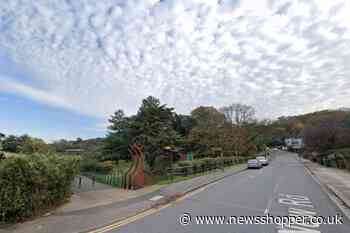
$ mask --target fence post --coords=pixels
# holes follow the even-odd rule
[[[170,169],[171,182],[175,181],[174,180],[174,175],[173,168]]]
[[[95,185],[95,181],[96,179],[94,174],[92,177],[92,184],[93,188]]]
[[[79,176],[79,185],[78,186],[80,190],[82,183],[82,178],[83,177]]]

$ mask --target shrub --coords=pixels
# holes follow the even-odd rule
[[[10,222],[19,221],[41,213],[48,209],[64,202],[70,195],[71,183],[79,170],[79,158],[75,157],[61,157],[54,155],[33,155],[21,157],[12,157],[0,162],[0,222]]]
[[[177,162],[177,165],[180,167],[184,167],[193,166],[193,162],[191,161],[181,161]]]
[[[164,156],[159,156],[155,158],[154,164],[152,172],[153,173],[157,175],[164,175],[166,173],[167,169],[167,168],[171,167],[172,162],[171,161],[168,157]]]
[[[98,161],[96,159],[88,158],[83,158],[81,161],[80,166],[80,170],[83,171],[95,171],[97,166]]]
[[[97,159],[91,158],[84,158],[86,159],[82,159],[81,163],[80,168],[82,172],[94,172],[100,173],[107,174],[111,173],[114,168],[114,166],[113,161],[108,160],[103,162],[99,162]]]
[[[100,163],[99,162],[98,170],[103,173],[108,173],[112,172],[112,171],[114,167],[113,161],[105,161]]]

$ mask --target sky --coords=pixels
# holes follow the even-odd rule
[[[135,114],[143,98],[152,95],[174,108],[180,113],[187,114],[198,105],[221,107],[237,101],[255,107],[258,118],[274,118],[284,115],[293,115],[325,109],[350,107],[350,1],[342,0],[105,0],[1,0],[0,11],[0,131],[9,134],[21,134],[25,133],[51,141],[61,138],[88,138],[106,135],[107,118],[118,109],[123,109],[127,115]]]

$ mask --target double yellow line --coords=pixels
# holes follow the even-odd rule
[[[114,223],[96,230],[88,232],[89,233],[102,233],[109,232],[109,231],[117,229],[125,225],[129,224],[145,217],[153,214],[158,212],[163,209],[168,207],[172,205],[171,204],[167,204],[158,208],[153,208],[140,213],[128,218]]]
[[[142,212],[131,217],[129,217],[123,220],[117,220],[113,223],[107,226],[88,232],[89,233],[104,233],[108,232],[112,230],[115,230],[121,227],[134,222],[138,220],[148,216],[156,213],[177,203],[183,201],[183,200],[196,194],[203,191],[209,187],[219,182],[220,181],[217,181],[213,183],[194,191],[187,194],[175,200],[175,201],[156,208],[152,208],[148,210]]]

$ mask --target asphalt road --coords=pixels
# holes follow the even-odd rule
[[[288,233],[294,232],[299,233],[350,233],[350,221],[344,217],[343,224],[306,224],[298,223],[291,226],[282,228],[279,224],[226,224],[231,216],[264,216],[268,215],[273,216],[299,216],[303,215],[328,217],[341,214],[341,212],[306,171],[303,166],[298,160],[295,154],[283,152],[275,152],[276,156],[269,166],[259,170],[248,170],[227,178],[173,205],[158,212],[109,232],[118,233],[187,233],[191,232],[206,233],[269,233],[275,232]],[[195,224],[196,216],[207,216],[226,216],[224,224]],[[179,223],[179,217],[186,212],[192,216],[190,224],[184,226]]]

